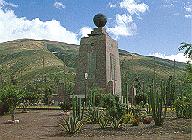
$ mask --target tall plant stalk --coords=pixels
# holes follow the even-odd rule
[[[160,126],[163,124],[163,120],[164,120],[166,113],[166,109],[167,111],[166,107],[165,102],[164,102],[166,98],[165,97],[165,87],[162,81],[161,84],[160,88],[158,88],[155,84],[154,79],[151,86],[150,85],[150,90],[149,95],[150,103],[152,111],[152,116],[155,122],[155,125]],[[163,111],[163,105],[165,105],[164,113]]]

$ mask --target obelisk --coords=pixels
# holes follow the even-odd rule
[[[118,46],[117,41],[116,41],[109,36],[104,27],[105,26],[107,22],[107,17],[102,14],[98,14],[94,16],[93,21],[97,28],[94,28],[92,32],[86,37],[81,38],[79,52],[79,56],[77,69],[76,73],[75,94],[76,95],[80,97],[78,98],[84,98],[86,95],[89,89],[94,86],[97,87],[101,88],[112,94],[119,95],[117,96],[121,97],[121,79],[120,70],[119,57]]]

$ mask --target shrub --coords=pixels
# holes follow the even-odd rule
[[[131,121],[132,126],[138,126],[139,124],[139,119],[134,117]]]
[[[100,113],[99,112],[99,108],[95,107],[89,107],[86,114],[85,113],[86,116],[84,117],[86,117],[88,122],[94,124],[98,123],[100,115],[99,117]]]
[[[23,108],[23,111],[26,111],[26,107],[30,105],[34,105],[33,104],[38,102],[40,98],[40,97],[37,93],[25,91],[26,90],[21,90],[19,91],[20,97],[20,104],[21,102],[20,106],[21,104]]]
[[[103,90],[103,89],[96,87],[94,87],[90,89],[89,92],[88,101],[89,99],[88,104],[89,102],[89,106],[93,106],[98,107],[102,104],[102,100],[101,100],[104,94],[105,94]]]
[[[135,117],[131,114],[125,114],[123,117],[123,123],[126,124],[132,123],[131,122],[131,120]]]
[[[192,117],[192,104],[191,99],[190,97],[182,96],[184,97],[179,97],[175,100],[174,105],[176,112],[177,117],[180,118],[186,118],[188,119]]]
[[[106,115],[108,118],[110,122],[112,127],[115,128],[119,128],[121,126],[122,122],[122,117],[124,114],[126,110],[126,107],[120,103],[119,98],[120,97],[109,94],[107,94],[103,96],[102,103],[102,107],[106,108]]]
[[[104,111],[100,112],[99,121],[98,119],[100,128],[104,129],[105,128],[108,126],[109,122],[109,120],[107,116],[106,117],[106,113],[107,112]]]
[[[8,106],[9,114],[10,112],[12,121],[14,121],[14,116],[15,118],[14,113],[15,110],[17,105],[19,105],[20,97],[21,99],[21,94],[18,89],[14,86],[9,86],[11,85],[4,87],[0,94],[1,95],[0,99],[3,103],[3,104]]]

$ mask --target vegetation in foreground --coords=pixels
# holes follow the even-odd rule
[[[150,124],[153,120],[156,126],[162,126],[166,117],[167,108],[175,109],[178,118],[183,118],[187,119],[191,118],[191,112],[192,105],[189,99],[191,99],[191,65],[192,64],[188,63],[186,69],[186,75],[183,81],[180,86],[176,85],[178,84],[175,80],[175,74],[173,78],[171,75],[168,79],[162,79],[160,82],[155,76],[145,85],[145,89],[141,88],[142,82],[137,78],[136,80],[137,98],[135,98],[135,103],[130,107],[127,101],[128,96],[123,100],[100,89],[96,87],[89,90],[88,102],[86,105],[83,100],[73,97],[72,104],[72,111],[66,116],[60,120],[59,124],[62,130],[69,134],[74,134],[81,131],[85,124],[98,124],[101,129],[111,128],[114,130],[120,129],[124,125],[130,124],[133,126],[138,126],[141,122],[145,124]],[[15,109],[18,105],[22,105],[24,110],[28,105],[32,105],[38,102],[42,102],[48,105],[50,104],[49,99],[53,92],[51,86],[47,84],[48,82],[43,77],[43,81],[41,86],[37,85],[28,85],[23,88],[19,85],[18,85],[12,80],[12,84],[8,84],[4,85],[0,92],[0,107],[3,111],[0,110],[1,114],[8,112],[10,113],[13,123],[15,117],[14,115]]]

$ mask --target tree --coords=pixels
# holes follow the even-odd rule
[[[184,55],[191,59],[192,61],[192,44],[188,43],[182,42],[179,48],[180,52],[181,50],[185,50]]]
[[[15,110],[17,106],[20,102],[21,93],[15,86],[11,85],[4,87],[3,90],[0,91],[0,100],[8,105],[8,109],[10,114],[11,114],[11,119],[14,123],[15,119]]]
[[[188,43],[182,42],[179,48],[180,52],[181,50],[185,50],[184,55],[187,56],[191,61],[192,59],[192,44]],[[190,61],[188,61],[186,67],[186,72],[187,72],[186,76],[186,80],[184,80],[188,83],[192,83],[192,63],[191,65]]]
[[[26,112],[26,107],[30,105],[34,105],[33,104],[38,102],[40,97],[39,94],[38,94],[34,92],[28,91],[26,88],[25,90],[21,90],[20,93],[22,93],[20,96],[20,103],[22,103],[23,111],[24,112]]]

